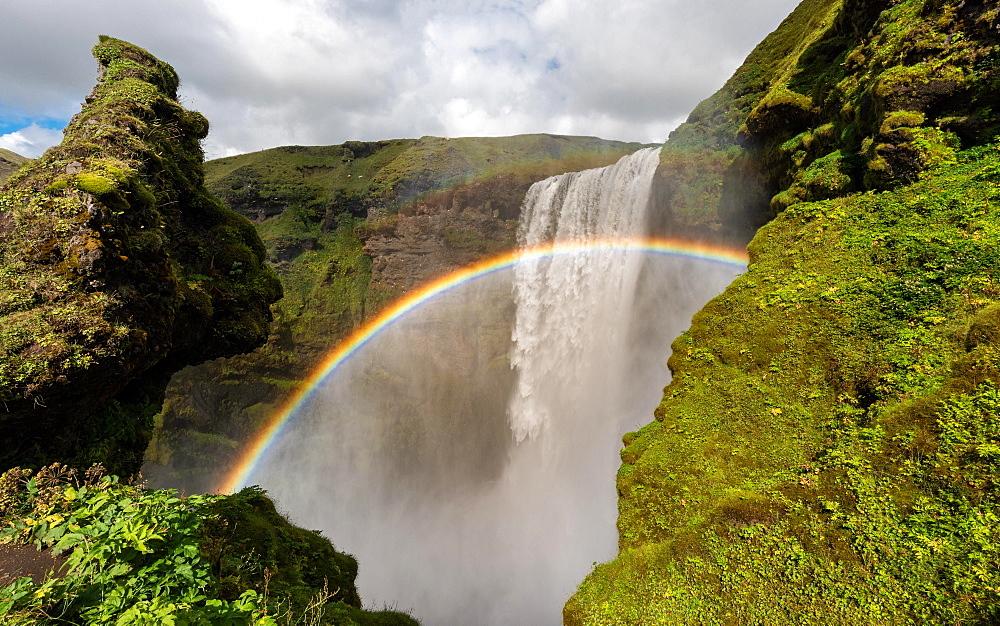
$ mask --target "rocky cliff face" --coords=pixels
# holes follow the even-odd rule
[[[99,461],[120,475],[136,473],[169,374],[186,365],[250,350],[266,339],[270,318],[269,306],[282,292],[274,273],[264,263],[264,247],[248,221],[225,208],[204,189],[200,142],[209,128],[203,115],[185,110],[176,102],[177,76],[172,68],[135,46],[104,36],[93,51],[99,63],[99,82],[65,131],[64,141],[9,179],[0,190],[0,436],[3,466],[41,464],[57,459],[81,466]]]
[[[806,0],[750,57],[722,92],[702,104],[666,145],[660,192],[671,204],[676,228],[719,237],[729,225],[749,233],[766,220],[750,244],[750,270],[696,316],[691,329],[676,341],[670,362],[673,378],[651,424],[626,436],[618,478],[620,552],[614,561],[597,567],[563,610],[569,624],[691,623],[904,624],[994,623],[1000,613],[997,522],[1000,432],[996,430],[996,390],[1000,380],[996,345],[1000,243],[995,234],[1000,147],[994,142],[1000,120],[994,105],[1000,82],[1000,11],[990,2],[926,0],[871,2]],[[690,176],[685,154],[715,165]],[[699,215],[698,197],[710,201]]]

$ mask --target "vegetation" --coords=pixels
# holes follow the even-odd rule
[[[35,546],[52,554],[62,566],[43,578],[19,577],[5,586],[0,594],[0,617],[4,624],[120,624],[233,625],[407,625],[416,623],[404,615],[388,612],[363,612],[353,583],[358,568],[353,558],[335,552],[329,542],[316,533],[291,526],[275,512],[273,505],[259,489],[248,489],[231,496],[179,496],[173,491],[151,491],[121,483],[97,465],[82,474],[57,463],[36,472],[14,468],[0,476],[0,541]]]
[[[97,461],[123,476],[136,473],[152,424],[169,373],[183,365],[251,349],[265,339],[270,320],[269,303],[280,297],[280,283],[263,261],[264,248],[248,221],[223,207],[204,189],[200,142],[209,126],[200,114],[184,110],[176,101],[178,78],[171,67],[128,43],[103,36],[94,50],[102,78],[65,131],[63,143],[18,171],[0,189],[0,397],[5,409],[0,419],[0,438],[11,443],[0,452],[0,466],[41,465],[57,459],[82,468]]]
[[[429,137],[371,142],[349,142],[334,146],[287,146],[239,156],[219,159],[208,164],[206,181],[210,189],[231,208],[259,221],[279,214],[291,206],[307,212],[308,220],[329,230],[338,214],[345,213],[364,218],[376,213],[393,213],[406,206],[412,206],[429,192],[454,188],[476,181],[485,181],[502,174],[515,177],[524,188],[539,179],[562,172],[606,165],[640,148],[641,144],[601,140],[596,138],[538,134],[491,138],[443,138]],[[516,216],[523,192],[512,206],[504,205],[504,219]]]
[[[23,164],[30,160],[8,150],[0,148],[0,183],[7,179],[13,172]]]
[[[249,221],[219,204],[205,189],[200,142],[209,127],[202,116],[176,104],[177,77],[171,67],[128,43],[103,36],[94,50],[102,76],[80,113],[69,122],[63,143],[16,172],[0,190],[0,399],[3,403],[0,490],[0,619],[4,624],[413,624],[405,615],[363,612],[354,584],[358,565],[316,533],[289,525],[260,490],[250,489],[231,496],[180,496],[170,491],[152,491],[124,482],[101,467],[126,477],[136,475],[170,374],[181,366],[252,349],[266,338],[271,319],[269,306],[282,292],[275,273],[264,263],[265,249]],[[13,579],[21,562],[46,563],[50,566]]]
[[[923,170],[948,156],[959,145],[977,145],[997,135],[996,10],[987,2],[916,1],[804,0],[776,31],[765,39],[719,92],[700,104],[666,144],[658,180],[661,198],[674,219],[663,228],[738,241],[750,238],[757,228],[786,207],[804,200],[817,200],[869,189],[887,189],[914,181]]]
[[[626,436],[618,478],[620,554],[613,562],[597,566],[563,610],[567,624],[691,623],[908,624],[994,623],[1000,616],[1000,537],[997,530],[997,350],[1000,242],[996,228],[1000,146],[996,143],[997,11],[989,2],[905,1],[888,3],[805,1],[751,56],[723,91],[702,105],[667,146],[667,155],[692,151],[722,163],[717,210],[702,217],[720,228],[743,211],[747,227],[769,219],[749,244],[751,264],[746,274],[695,316],[691,329],[675,342],[670,364],[673,376],[652,423]],[[679,173],[673,191],[708,187]]]

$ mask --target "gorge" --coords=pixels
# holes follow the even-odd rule
[[[527,256],[506,270],[477,273],[384,326],[353,353],[309,382],[315,389],[298,404],[272,449],[243,481],[262,484],[297,523],[321,529],[366,564],[357,582],[363,594],[434,624],[558,623],[560,606],[595,559],[611,557],[614,547],[614,488],[609,478],[617,464],[615,443],[627,429],[636,427],[655,405],[667,373],[661,355],[703,302],[723,289],[742,265],[721,254],[697,254],[697,246],[676,244],[670,257],[665,246],[649,243],[651,178],[659,162],[658,149],[645,149],[605,168],[561,175],[534,184],[525,197],[517,243],[525,251],[554,242],[577,245],[575,250]]]
[[[176,103],[177,73],[143,49],[106,37],[95,48],[101,79],[60,145],[28,164],[5,153],[3,169],[17,168],[0,188],[0,453],[0,542],[70,559],[64,576],[41,581],[9,571],[0,616],[10,622],[151,623],[165,615],[195,623],[365,624],[557,622],[568,624],[990,624],[1000,617],[1000,428],[1000,95],[1000,9],[985,0],[805,0],[659,148],[562,135],[408,139],[278,148],[201,164],[206,121]],[[723,262],[744,246],[749,254],[745,272]],[[295,522],[324,530],[325,536],[288,523],[258,482]],[[152,489],[129,485],[141,462]],[[387,603],[414,615],[362,609]],[[444,277],[437,291],[415,292],[419,285]]]

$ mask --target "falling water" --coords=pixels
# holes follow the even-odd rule
[[[644,256],[626,251],[593,256],[571,256],[524,263],[516,269],[514,290],[517,309],[511,364],[518,373],[517,386],[509,408],[511,428],[518,441],[538,437],[541,432],[556,427],[555,420],[579,421],[579,410],[586,410],[602,422],[616,414],[622,383],[609,374],[628,373],[622,368],[632,358],[624,342],[629,330],[628,321]],[[638,237],[645,235],[652,178],[659,160],[659,149],[649,148],[626,157],[613,166],[555,176],[533,186],[526,195],[518,236],[520,246],[528,247],[551,241]]]
[[[546,258],[472,282],[441,296],[394,324],[330,377],[316,400],[305,408],[254,477],[300,525],[322,529],[337,547],[360,558],[360,594],[371,604],[409,610],[425,624],[558,624],[564,602],[596,561],[611,559],[616,549],[614,480],[621,434],[648,422],[669,375],[665,366],[670,341],[689,323],[691,314],[732,280],[734,270],[700,262],[631,252],[603,252]],[[652,177],[658,162],[658,150],[647,148],[609,167],[557,176],[533,185],[524,201],[518,243],[525,247],[548,241],[645,235]]]

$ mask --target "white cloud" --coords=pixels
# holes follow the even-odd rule
[[[206,113],[213,127],[205,148],[211,157],[289,144],[331,144],[353,139],[559,132],[658,142],[700,101],[718,88],[758,41],[778,24],[798,0],[720,0],[698,3],[675,0],[305,0],[174,0],[169,3],[137,3],[126,0],[20,2],[1,0],[0,41],[4,42],[4,62],[0,67],[0,106],[34,119],[44,115],[68,118],[93,82],[93,64],[87,52],[102,32],[134,42],[174,65],[182,78],[183,104]]]
[[[29,126],[0,136],[0,147],[14,152],[22,156],[33,158],[37,158],[48,148],[62,142],[62,132],[58,130],[46,129],[33,124]]]

